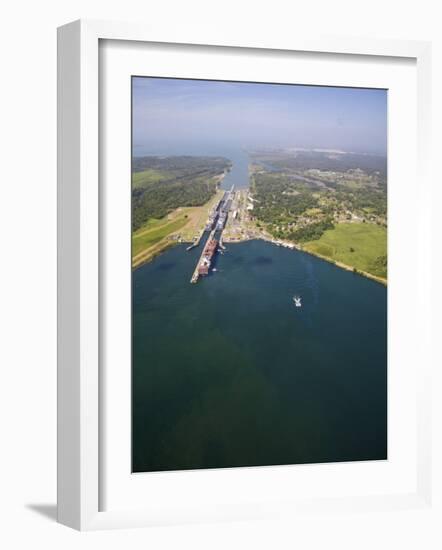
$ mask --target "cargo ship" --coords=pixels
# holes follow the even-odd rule
[[[207,243],[203,252],[201,260],[198,266],[198,276],[204,276],[208,275],[213,256],[214,256],[217,250],[218,244],[218,240],[211,238]]]
[[[224,229],[225,224],[227,219],[227,215],[223,212],[220,213],[216,226],[216,230],[219,230],[217,231]]]
[[[205,230],[206,231],[211,231],[213,228],[217,220],[218,216],[218,211],[217,209],[213,209],[209,214],[209,216],[206,223]]]

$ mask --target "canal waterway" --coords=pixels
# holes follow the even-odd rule
[[[202,249],[186,252],[186,245],[178,245],[133,272],[133,472],[382,459],[387,457],[387,291],[384,286],[299,251],[289,250],[257,239],[248,242],[229,244],[225,253],[217,255],[214,266],[217,271],[193,285],[188,283]],[[232,170],[224,179],[223,188],[248,186],[248,158],[245,152],[237,150]],[[302,296],[303,308],[295,308],[291,297],[296,294]]]

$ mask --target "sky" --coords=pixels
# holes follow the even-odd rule
[[[172,150],[184,153],[190,148],[244,147],[249,149],[264,147],[291,147],[337,149],[345,151],[385,154],[387,146],[387,90],[294,85],[249,83],[142,77],[133,77],[132,82],[132,92],[133,140],[134,154]]]

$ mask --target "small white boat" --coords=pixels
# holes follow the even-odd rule
[[[296,307],[302,307],[301,298],[300,296],[293,296],[293,301]]]
[[[213,272],[217,272],[217,268],[213,268],[212,270]]]

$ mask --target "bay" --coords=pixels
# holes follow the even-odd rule
[[[216,256],[216,271],[193,286],[189,281],[201,250],[186,252],[184,244],[175,247],[133,272],[133,472],[365,460],[379,460],[387,458],[387,291],[384,286],[300,251],[290,250],[259,240],[228,245],[226,254]],[[223,188],[248,186],[247,154],[237,149],[232,156],[233,168],[223,182]],[[296,293],[302,296],[303,308],[294,308],[292,298]]]
[[[187,253],[185,244],[174,247],[133,272],[133,309],[132,444],[134,472],[365,460],[381,460],[387,458],[387,290],[384,286],[300,251],[286,249],[260,240],[229,244],[225,254],[216,256],[214,273],[192,286],[189,281],[201,251],[199,247]],[[234,165],[222,182],[223,189],[248,187],[248,153],[238,147],[206,146],[138,150],[137,154],[184,154],[226,156]],[[293,295],[302,295],[303,308],[294,308]]]

